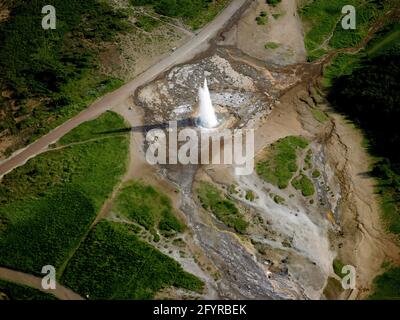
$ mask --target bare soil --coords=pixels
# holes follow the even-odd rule
[[[268,5],[265,0],[255,0],[243,15],[240,20],[231,30],[225,34],[226,42],[221,44],[236,46],[245,53],[266,62],[278,65],[287,65],[306,61],[306,53],[304,45],[302,26],[300,19],[297,14],[297,1],[289,0],[284,0],[275,7]],[[265,25],[257,25],[256,18],[262,11],[266,12],[268,21]],[[269,48],[265,48],[266,43],[277,43],[278,48],[273,49]]]

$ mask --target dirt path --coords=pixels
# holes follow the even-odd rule
[[[71,290],[57,283],[55,290],[44,290],[41,285],[42,278],[41,278],[28,274],[6,268],[0,267],[0,279],[12,282],[30,287],[41,291],[45,293],[52,294],[61,300],[84,300],[84,298],[79,295]]]
[[[134,93],[137,88],[154,79],[161,73],[175,65],[187,61],[208,48],[210,42],[218,33],[241,8],[247,4],[248,0],[233,0],[215,19],[206,26],[194,37],[168,56],[141,74],[136,78],[115,91],[103,97],[79,114],[61,125],[23,149],[18,151],[0,164],[0,177],[17,167],[24,164],[28,160],[45,150],[49,146],[75,127],[84,122],[92,119],[124,100]]]

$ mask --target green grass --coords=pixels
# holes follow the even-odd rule
[[[151,32],[155,29],[160,25],[160,21],[146,15],[142,15],[138,17],[135,23],[136,26],[142,29],[147,32]]]
[[[258,16],[255,19],[255,20],[258,26],[259,25],[266,25],[268,21],[268,17],[266,16],[260,16],[262,15]]]
[[[285,14],[282,12],[279,13],[273,13],[272,15],[274,19],[278,19]]]
[[[358,45],[365,37],[368,33],[369,29],[377,19],[383,14],[384,10],[380,9],[378,5],[369,1],[361,0],[333,0],[329,1],[321,0],[316,0],[301,8],[300,13],[303,21],[307,27],[305,38],[305,45],[309,56],[309,60],[312,61],[322,56],[328,51],[334,49],[352,47]],[[353,5],[356,9],[356,21],[357,25],[355,30],[344,30],[341,25],[341,20],[343,16],[341,10],[344,5]]]
[[[374,292],[370,295],[369,299],[376,300],[400,300],[400,267],[390,269],[381,275],[377,276],[374,280]]]
[[[125,185],[118,195],[113,210],[118,214],[128,218],[142,226],[156,236],[156,227],[163,235],[168,236],[183,231],[184,225],[175,217],[170,199],[159,191],[149,185],[144,184],[142,181],[131,181]]]
[[[312,182],[306,175],[302,174],[301,175],[292,180],[292,182],[291,182],[294,188],[301,191],[302,195],[306,197],[309,196],[313,195],[315,193],[315,189],[313,184]]]
[[[153,7],[156,13],[170,17],[176,17],[180,18],[189,26],[194,30],[196,30],[202,27],[209,22],[213,20],[218,13],[228,4],[229,0],[210,1],[206,0],[187,0],[183,1],[169,0],[130,0],[130,3],[135,6],[140,6],[147,5]]]
[[[218,14],[219,12],[223,10],[225,6],[229,3],[229,0],[222,0],[218,1],[215,1],[209,2],[207,6],[202,9],[198,12],[196,14],[194,17],[190,17],[183,20],[194,30],[197,30],[203,27],[208,23],[212,21]]]
[[[219,189],[210,183],[206,182],[201,182],[197,190],[198,196],[200,201],[202,205],[205,209],[210,211],[215,214],[218,219],[228,226],[235,229],[238,233],[245,233],[248,223],[244,220],[243,216],[239,211],[233,202],[226,197]]]
[[[273,199],[275,203],[279,204],[283,204],[285,203],[285,199],[284,198],[280,196],[275,194],[274,196],[273,194]]]
[[[268,4],[274,6],[272,7],[276,7],[281,1],[282,0],[266,0],[266,1]]]
[[[307,147],[308,143],[304,138],[292,136],[289,136],[277,141],[268,148],[266,158],[260,161],[256,165],[256,171],[259,176],[268,182],[278,186],[279,188],[283,189],[287,187],[294,174],[298,170],[297,159],[297,151]]]
[[[310,148],[307,152],[307,153],[304,160],[304,166],[305,164],[304,170],[310,170],[312,167],[312,151]]]
[[[55,296],[49,293],[45,293],[41,291],[22,285],[11,282],[0,280],[0,295],[5,294],[9,300],[58,300]]]
[[[320,171],[316,169],[314,171],[313,169],[312,176],[314,178],[319,178],[321,175]]]
[[[69,263],[61,280],[63,284],[84,296],[89,295],[89,299],[152,299],[159,290],[172,286],[194,291],[201,291],[203,287],[202,281],[183,270],[181,266],[175,261],[141,240],[131,231],[130,226],[102,220],[90,233]]]
[[[249,201],[253,201],[255,200],[255,196],[253,191],[251,190],[247,190],[246,192],[245,199]]]
[[[15,169],[4,177],[0,184],[0,219],[1,223],[0,244],[0,265],[36,274],[40,274],[42,266],[50,264],[57,268],[63,265],[64,260],[68,257],[70,252],[78,243],[93,221],[105,200],[110,194],[124,172],[126,168],[128,149],[128,136],[118,136],[71,146],[41,154],[30,160],[24,165]],[[97,128],[97,119],[90,122],[92,128]],[[75,135],[72,131],[71,136],[67,135],[65,140]],[[115,117],[110,112],[106,116]]]
[[[345,265],[341,260],[337,259],[336,258],[333,262],[333,269],[335,274],[341,278],[343,278],[344,274],[342,274],[342,270]]]
[[[362,66],[363,61],[373,58],[386,51],[400,45],[400,23],[392,23],[389,21],[387,25],[382,28],[378,33],[374,35],[365,48],[356,54],[350,54],[340,53],[334,57],[329,65],[325,68],[322,83],[327,88],[331,87],[335,80],[343,76],[350,75],[353,71]]]
[[[329,65],[325,67],[322,83],[324,87],[328,88],[332,86],[334,80],[342,76],[351,74],[354,69],[358,66],[360,62],[362,57],[359,55],[353,55],[340,53],[334,57]]]
[[[387,25],[370,40],[365,51],[367,56],[371,58],[375,57],[391,48],[395,47],[396,45],[399,46],[400,40],[400,23],[390,23]]]
[[[85,141],[95,139],[100,139],[107,136],[111,136],[125,134],[129,132],[129,128],[122,117],[115,113],[110,111],[108,111],[96,118],[95,122],[86,122],[73,129],[68,134],[64,136],[59,140],[58,144],[63,145],[67,145],[72,143]]]
[[[265,44],[265,48],[268,49],[275,49],[279,48],[280,44],[275,42],[269,42]]]
[[[324,123],[329,119],[327,115],[322,111],[317,109],[313,109],[312,112],[313,117],[318,121],[322,123]]]
[[[236,188],[237,188],[237,185],[235,184],[231,184],[228,189],[228,192],[231,194],[237,194],[238,192]]]

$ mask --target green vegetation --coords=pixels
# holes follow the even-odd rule
[[[342,273],[342,270],[345,265],[341,260],[337,259],[336,258],[333,262],[333,269],[336,275],[340,277],[342,279],[345,274]]]
[[[373,58],[386,51],[390,50],[394,47],[398,46],[400,39],[400,23],[390,23],[384,26],[369,42],[367,47],[365,51],[369,58]]]
[[[72,145],[59,150],[54,150],[41,154],[30,160],[23,166],[17,168],[2,178],[0,185],[0,218],[2,229],[0,236],[0,265],[36,274],[40,274],[42,266],[50,264],[59,268],[87,231],[105,200],[109,196],[125,170],[128,151],[128,136],[117,136],[104,139],[91,141],[81,144]],[[116,118],[113,113],[108,114],[81,126],[85,127],[90,125],[95,131],[98,123],[104,123],[104,117]],[[67,141],[73,141],[76,133],[82,131],[79,127],[63,138]]]
[[[374,35],[365,48],[356,54],[347,54],[341,53],[334,57],[329,65],[325,69],[324,74],[323,85],[328,88],[332,86],[334,81],[342,77],[351,75],[353,71],[361,67],[370,59],[378,56],[399,46],[400,40],[400,24],[398,23],[389,21],[381,30]]]
[[[228,192],[231,194],[237,194],[238,192],[236,188],[237,188],[237,185],[235,184],[231,184],[229,187]]]
[[[304,160],[305,166],[304,170],[310,170],[312,167],[312,151],[310,148],[307,152],[307,153]]]
[[[375,300],[400,300],[400,268],[398,267],[396,268],[392,268],[381,275],[377,276],[374,280],[374,293],[368,298]]]
[[[255,18],[255,22],[256,20],[257,25],[263,25],[267,24],[268,20],[268,17],[266,16],[260,16],[262,15],[258,16]]]
[[[6,281],[0,279],[0,298],[4,293],[8,299],[13,300],[56,300],[57,298],[51,294],[45,293],[35,289],[25,286]]]
[[[228,226],[234,228],[238,232],[243,234],[246,230],[248,223],[244,219],[242,215],[237,208],[234,203],[230,200],[216,187],[210,183],[206,182],[201,182],[197,190],[198,196],[200,201],[202,205],[206,210],[210,210],[220,220]]]
[[[273,42],[268,42],[265,44],[265,48],[268,49],[277,49],[280,45],[279,43]]]
[[[267,24],[268,20],[268,16],[266,11],[261,11],[259,15],[255,18],[257,24],[259,25],[263,25]]]
[[[266,1],[268,4],[274,6],[272,7],[276,7],[281,1],[282,0],[266,0]]]
[[[303,196],[305,196],[305,197],[313,195],[315,193],[315,189],[313,184],[311,180],[305,175],[303,174],[299,174],[301,175],[292,180],[292,182],[291,182],[294,188],[301,191]]]
[[[178,17],[182,18],[184,22],[191,26],[195,30],[200,28],[213,19],[225,6],[228,2],[228,0],[211,1],[207,0],[130,0],[132,5],[137,6],[149,5],[153,7],[156,13],[170,17]]]
[[[115,206],[114,210],[119,214],[124,216],[134,221],[148,230],[157,238],[157,233],[155,229],[157,227],[163,235],[168,236],[183,231],[184,225],[175,217],[170,199],[151,186],[147,185],[140,181],[131,181],[123,187],[115,201]]]
[[[316,0],[311,2],[301,9],[300,12],[303,20],[308,27],[305,37],[305,44],[309,57],[310,61],[317,59],[327,52],[333,49],[343,48],[356,46],[364,39],[373,23],[384,13],[384,6],[383,1],[347,0],[333,0],[329,1],[321,0]],[[343,16],[342,9],[346,5],[352,5],[356,7],[356,16],[357,26],[355,30],[344,30],[341,25],[341,20]]]
[[[339,77],[351,74],[354,69],[356,68],[360,61],[360,55],[354,55],[344,54],[340,53],[332,59],[331,63],[325,68],[323,82],[322,80],[323,85],[327,88],[331,87],[334,80]]]
[[[281,13],[273,13],[272,15],[274,19],[278,19],[280,17],[284,15],[284,13],[279,12]]]
[[[273,194],[273,199],[275,203],[280,204],[284,204],[285,200],[284,198],[280,196],[275,194],[274,196]]]
[[[313,169],[312,176],[314,178],[319,178],[321,175],[320,171],[316,169],[314,171]]]
[[[98,117],[94,122],[91,121],[83,123],[69,132],[69,133],[61,138],[58,143],[60,145],[67,145],[73,143],[86,141],[91,140],[100,139],[104,137],[111,137],[123,134],[129,133],[129,128],[122,117],[115,113],[110,111],[108,111]]]
[[[126,16],[122,11],[114,10],[106,1],[88,0],[83,2],[79,0],[54,0],[51,4],[57,8],[57,29],[44,31],[41,27],[41,9],[48,2],[41,0],[23,1],[19,0],[10,2],[11,13],[9,18],[0,25],[0,90],[8,94],[0,98],[4,113],[0,123],[0,132],[6,130],[20,137],[22,144],[30,142],[79,112],[98,97],[120,86],[122,81],[101,74],[97,71],[98,55],[104,42],[112,41],[118,33],[127,30]],[[20,144],[6,151],[7,154],[21,145]]]
[[[176,261],[163,254],[147,243],[142,241],[130,230],[130,226],[101,220],[93,229],[70,261],[61,279],[62,283],[84,296],[88,295],[90,299],[151,299],[161,289],[172,286],[184,288],[193,291],[202,291],[203,283],[196,277],[184,271]]]
[[[254,201],[255,197],[255,196],[252,190],[247,190],[246,192],[245,199],[249,201]]]
[[[136,26],[142,29],[147,32],[151,32],[155,29],[160,25],[160,21],[149,16],[145,15],[142,15],[138,17],[136,22],[135,23]]]
[[[329,119],[327,115],[322,111],[317,109],[313,109],[312,112],[313,117],[318,121],[322,123],[326,122]]]
[[[298,170],[297,161],[297,150],[307,148],[308,143],[304,138],[292,136],[288,136],[272,144],[267,151],[267,155],[266,159],[259,161],[256,165],[256,171],[258,175],[268,182],[276,185],[280,188],[283,189],[287,187],[294,174]]]

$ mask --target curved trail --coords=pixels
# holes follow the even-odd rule
[[[151,67],[134,79],[115,91],[104,96],[76,116],[67,121],[47,134],[5,160],[0,165],[0,177],[17,167],[23,165],[26,161],[40,153],[53,143],[78,125],[84,122],[92,119],[116,105],[130,96],[137,88],[154,79],[160,74],[173,66],[188,60],[207,49],[209,43],[237,12],[248,4],[248,0],[233,0],[217,17],[206,26],[195,36],[168,56]]]
[[[0,278],[4,280],[12,282],[18,284],[27,286],[41,291],[45,293],[51,294],[61,300],[83,300],[85,299],[70,289],[63,286],[57,283],[55,290],[44,290],[41,285],[42,278],[21,272],[6,268],[0,267]]]

